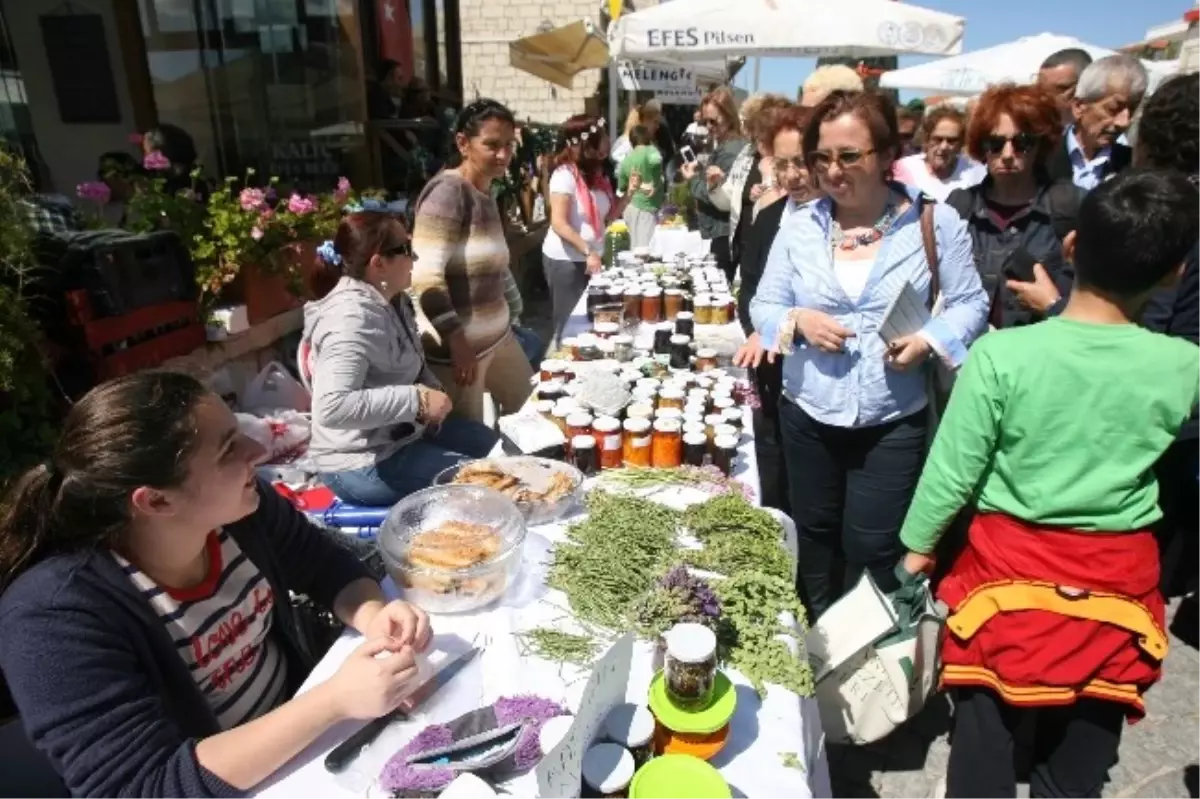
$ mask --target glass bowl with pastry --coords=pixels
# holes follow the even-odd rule
[[[530,527],[557,521],[572,510],[580,496],[584,476],[578,469],[564,462],[531,456],[503,456],[467,462],[444,470],[435,477],[433,485],[474,485],[487,487],[500,492],[514,501]]]
[[[433,613],[463,613],[482,607],[503,595],[520,571],[527,528],[523,515],[510,498],[490,488],[474,485],[446,485],[431,487],[408,496],[391,509],[378,533],[378,546],[387,571],[408,600]]]

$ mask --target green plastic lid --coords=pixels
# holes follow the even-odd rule
[[[660,670],[651,681],[647,704],[661,725],[674,732],[704,735],[713,733],[725,727],[731,720],[736,709],[736,689],[724,673],[718,669],[714,683],[712,700],[707,706],[696,708],[681,708],[672,703],[667,693],[664,672]]]
[[[716,768],[703,760],[687,755],[668,754],[652,759],[637,772],[630,786],[629,799],[730,799],[732,794],[728,784]]]

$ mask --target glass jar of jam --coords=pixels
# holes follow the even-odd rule
[[[715,437],[715,428],[724,424],[723,417],[720,413],[714,413],[705,417],[706,434],[709,442],[710,448]]]
[[[593,420],[592,427],[593,433],[599,453],[599,462],[601,470],[620,468],[623,460],[621,424],[619,420],[613,417],[602,416]]]
[[[679,313],[683,311],[683,291],[679,288],[667,288],[664,292],[663,298],[664,318],[670,321],[674,321]]]
[[[674,468],[682,465],[682,439],[681,424],[678,419],[670,418],[657,418],[653,425],[652,446],[652,465],[657,468]]]
[[[699,372],[707,372],[717,368],[718,362],[718,353],[716,349],[710,348],[702,348],[697,351],[695,368]]]
[[[714,439],[724,437],[732,437],[737,441],[740,437],[740,429],[732,425],[723,422],[714,426]]]
[[[612,341],[614,348],[614,356],[617,361],[624,363],[631,361],[634,356],[634,338],[626,334],[620,334],[613,337]]]
[[[608,339],[618,334],[620,330],[619,324],[610,322],[596,322],[593,326],[593,332],[598,339]]]
[[[687,433],[683,436],[684,458],[684,463],[689,466],[702,467],[708,450],[708,440],[706,434],[702,431]]]
[[[623,462],[625,467],[651,467],[652,423],[648,418],[636,417],[627,419],[624,423],[623,450]]]
[[[710,397],[708,389],[697,387],[689,390],[688,395],[688,404],[702,405],[707,409]]]
[[[626,286],[623,296],[623,319],[626,324],[637,322],[641,320],[641,305],[643,297],[641,287],[636,284],[631,284]]]
[[[589,476],[596,474],[599,470],[595,438],[589,434],[573,437],[569,442],[570,448],[569,461],[583,474]]]
[[[561,406],[557,404],[552,412],[552,419],[562,432],[564,436],[569,438],[569,428],[567,422],[568,417],[575,413],[576,409],[572,406]]]
[[[648,708],[630,703],[616,705],[604,719],[604,734],[608,740],[627,749],[633,757],[635,768],[640,768],[653,757],[654,746],[653,742],[656,728],[655,718]]]
[[[635,405],[644,405],[654,409],[657,405],[657,399],[658,389],[649,387],[635,386],[631,392],[631,396],[632,400]]]
[[[635,385],[636,388],[643,389],[652,389],[656,391],[661,387],[661,379],[650,377],[644,377],[639,379]]]
[[[652,420],[654,415],[655,409],[653,405],[645,403],[634,403],[627,406],[625,410],[625,414],[626,420],[635,419],[643,419]]]
[[[641,321],[648,323],[657,323],[661,321],[662,317],[662,291],[656,286],[647,288],[643,291],[641,303]]]
[[[655,411],[654,418],[656,420],[666,419],[680,422],[682,425],[682,418],[683,414],[682,410],[675,408],[659,408]]]
[[[534,402],[533,405],[534,410],[546,419],[553,421],[552,414],[555,404],[554,400],[543,400],[539,399]]]
[[[682,433],[685,438],[689,435],[699,435],[705,438],[706,446],[707,444],[707,427],[703,421],[697,421],[693,418],[685,417],[683,418]]]
[[[721,435],[714,438],[713,463],[725,476],[730,476],[733,471],[736,455],[738,440],[735,436]]]
[[[564,361],[552,359],[543,360],[540,366],[540,378],[542,382],[557,380],[563,381],[565,379],[567,366]]]
[[[727,324],[731,321],[730,304],[731,299],[727,296],[718,296],[713,298],[711,309],[711,323],[715,325],[723,325]]]
[[[579,360],[578,347],[578,341],[576,337],[567,337],[560,340],[560,347],[563,355],[573,361]]]
[[[568,443],[578,437],[591,435],[592,416],[585,412],[574,412],[566,418]]]
[[[744,425],[744,414],[742,409],[734,407],[723,410],[721,414],[725,424],[741,429]]]
[[[690,365],[691,351],[690,347],[691,343],[690,337],[681,335],[672,335],[670,338],[670,367],[673,369],[687,369]]]
[[[709,295],[697,295],[694,302],[694,319],[696,324],[703,325],[711,324],[713,321],[713,308],[711,299]]]
[[[671,325],[660,325],[654,329],[653,347],[654,354],[663,355],[669,354],[670,350],[670,341],[673,335]]]
[[[681,311],[675,318],[675,333],[681,335],[694,336],[694,328],[695,320],[694,313],[689,311]]]
[[[663,388],[659,392],[658,406],[660,409],[669,408],[677,408],[682,411],[684,405],[685,395],[683,391],[677,388],[668,386]]]
[[[727,410],[736,407],[736,403],[730,395],[714,393],[711,404],[714,413],[723,413]]]

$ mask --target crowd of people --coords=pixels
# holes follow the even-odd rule
[[[900,109],[845,68],[818,69],[795,101],[767,94],[738,105],[728,87],[707,94],[690,137],[710,143],[706,158],[676,162],[660,148],[661,109],[651,102],[635,109],[616,143],[602,118],[574,116],[560,128],[548,182],[550,224],[542,250],[556,341],[601,261],[605,228],[623,217],[636,244],[646,241],[673,182],[685,185],[717,265],[740,280],[737,317],[748,335],[734,362],[751,370],[762,402],[754,420],[764,503],[792,514],[799,532],[797,593],[815,619],[866,573],[886,592],[931,571],[951,611],[942,686],[954,692],[956,720],[947,786],[949,795],[1015,795],[1014,738],[1022,723],[1038,726],[1031,791],[1036,796],[1097,796],[1119,745],[1122,723],[1143,713],[1142,695],[1161,675],[1166,579],[1194,579],[1197,495],[1197,268],[1198,76],[1173,77],[1146,99],[1146,73],[1134,58],[1065,52],[1048,59],[1034,85],[995,85],[966,108]],[[99,386],[70,410],[52,457],[16,480],[0,508],[0,664],[29,736],[74,794],[233,795],[249,791],[341,719],[378,717],[398,705],[430,634],[424,613],[402,601],[388,602],[362,566],[255,476],[264,450],[239,432],[232,412],[193,378],[147,371]],[[320,252],[328,292],[307,304],[298,366],[312,393],[312,452],[325,484],[346,502],[386,506],[426,486],[444,467],[488,453],[498,439],[482,421],[485,391],[509,414],[527,401],[533,367],[517,331],[522,309],[491,184],[508,169],[517,132],[512,112],[494,100],[477,100],[456,116],[452,159],[417,198],[412,229],[381,207],[350,212]],[[290,699],[312,664],[290,607],[288,592],[305,593],[368,638],[321,689]],[[893,308],[913,296],[930,314],[918,329],[895,330]]]

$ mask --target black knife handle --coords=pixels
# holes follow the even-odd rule
[[[369,722],[332,750],[327,756],[324,762],[326,770],[332,773],[338,773],[342,771],[360,754],[363,749],[375,740],[390,723],[404,715],[402,710],[398,708]]]

